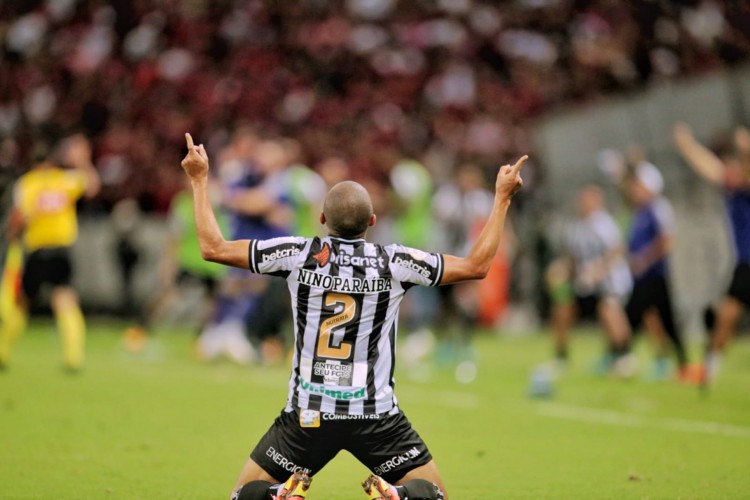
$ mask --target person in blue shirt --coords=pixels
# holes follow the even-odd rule
[[[654,165],[645,161],[638,161],[635,166],[632,173],[625,181],[624,187],[627,195],[635,210],[628,240],[628,258],[633,279],[633,289],[625,311],[634,332],[642,323],[658,342],[666,335],[673,345],[678,364],[680,378],[685,380],[688,375],[688,361],[681,333],[675,319],[668,280],[670,255],[673,241],[674,216],[671,204],[661,195],[664,185],[663,177]],[[665,358],[659,356],[656,361],[655,375],[660,378],[666,375]]]
[[[664,354],[665,343],[667,339],[671,342],[678,362],[678,379],[685,383],[699,383],[702,373],[700,368],[689,365],[679,325],[675,318],[669,283],[670,264],[669,259],[673,244],[674,214],[671,204],[661,194],[664,188],[664,180],[659,170],[645,159],[645,153],[639,145],[629,147],[627,158],[620,152],[611,149],[601,150],[597,159],[600,170],[619,187],[633,208],[633,212],[628,241],[628,260],[633,280],[633,290],[626,306],[626,311],[633,333],[643,324],[657,346],[657,354],[652,375],[654,379],[665,379],[669,374],[669,363]]]
[[[735,263],[732,280],[726,293],[718,305],[707,352],[704,382],[710,382],[716,377],[721,361],[721,357],[734,333],[744,307],[750,307],[750,131],[742,126],[736,130],[734,136],[734,150],[719,156],[696,140],[690,127],[683,123],[677,123],[673,131],[675,145],[683,158],[694,171],[706,180],[722,188],[734,247]]]

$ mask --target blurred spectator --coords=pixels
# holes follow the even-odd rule
[[[184,182],[184,189],[173,198],[169,213],[169,232],[158,269],[159,293],[137,311],[138,324],[126,330],[124,337],[125,348],[136,353],[145,347],[146,336],[155,321],[162,319],[172,311],[181,309],[182,317],[188,316],[196,322],[198,335],[203,331],[213,318],[220,279],[226,274],[226,268],[206,261],[202,258],[193,218],[193,200],[187,177]],[[219,190],[212,178],[211,192],[217,221],[223,234],[228,234],[226,217],[219,207]],[[189,309],[189,313],[185,315],[185,305]]]
[[[464,164],[459,167],[455,183],[445,183],[439,187],[433,199],[433,206],[436,222],[436,235],[440,235],[445,239],[437,244],[439,251],[453,255],[466,255],[477,237],[492,209],[494,195],[487,189],[482,170],[474,164]],[[471,341],[479,314],[481,299],[477,283],[466,282],[438,288],[442,301],[439,321],[443,328],[449,328],[450,339],[445,339],[438,347],[438,361],[457,361],[456,378],[462,382],[471,382],[476,375],[475,353]]]
[[[673,206],[662,194],[664,187],[664,180],[658,168],[646,160],[643,151],[636,145],[629,150],[629,170],[623,157],[612,150],[600,165],[620,186],[633,209],[633,219],[628,237],[628,259],[633,279],[633,289],[625,308],[632,332],[637,332],[641,325],[645,325],[656,346],[657,354],[652,374],[655,379],[666,379],[669,374],[669,366],[666,354],[666,340],[671,341],[678,367],[678,376],[683,382],[695,383],[697,374],[689,365],[681,328],[675,315],[670,284],[670,257],[672,253],[675,226]]]
[[[568,335],[570,327],[577,318],[597,318],[606,333],[613,356],[606,359],[606,364],[602,368],[608,370],[612,367],[617,375],[618,368],[625,367],[629,362],[618,358],[628,355],[627,348],[630,335],[630,327],[623,307],[632,289],[632,280],[625,256],[625,248],[622,235],[614,219],[607,210],[602,191],[598,186],[587,184],[576,192],[577,216],[565,230],[565,254],[549,266],[547,273],[548,284],[553,302],[552,321],[557,367],[564,368],[568,360]]]
[[[394,216],[394,240],[402,242],[405,246],[415,248],[434,248],[433,236],[436,227],[432,211],[433,181],[428,170],[420,163],[412,159],[402,158],[391,168],[390,181],[393,194]],[[414,364],[422,360],[426,355],[430,354],[435,343],[435,339],[432,329],[434,325],[439,304],[438,291],[434,288],[416,287],[404,297],[399,318],[405,326],[406,338],[403,351],[406,363]]]
[[[287,168],[293,156],[280,140],[261,140],[250,128],[242,128],[234,133],[231,143],[221,152],[219,168],[223,186],[223,203],[230,213],[231,239],[268,239],[289,235],[294,219],[293,209],[290,203]],[[278,313],[287,307],[285,285],[262,275],[256,275],[242,269],[231,269],[224,280],[216,321],[205,329],[198,342],[198,353],[205,359],[211,359],[221,354],[226,354],[236,361],[245,363],[253,360],[254,351],[247,342],[246,337],[259,348],[262,360],[269,362],[279,361],[283,356],[282,321],[285,316]]]

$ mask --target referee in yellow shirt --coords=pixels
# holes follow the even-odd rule
[[[82,367],[84,360],[85,336],[85,323],[80,307],[77,293],[71,286],[72,269],[69,249],[77,239],[76,201],[83,196],[92,197],[99,191],[100,183],[98,175],[91,161],[91,148],[87,139],[79,134],[65,139],[58,150],[60,163],[70,168],[64,168],[48,158],[37,164],[16,182],[14,194],[14,203],[9,224],[10,242],[20,237],[26,255],[21,278],[22,295],[13,303],[15,307],[3,307],[0,334],[0,368],[8,364],[13,343],[24,330],[27,322],[29,300],[34,300],[45,285],[51,288],[51,305],[62,341],[64,368],[75,372]]]

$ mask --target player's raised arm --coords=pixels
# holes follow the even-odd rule
[[[92,153],[90,141],[82,134],[77,134],[67,139],[67,150],[66,154],[68,163],[83,174],[86,180],[86,185],[84,194],[87,198],[91,198],[95,196],[99,193],[101,186],[101,181],[98,173],[92,162]]]
[[[500,168],[497,176],[495,188],[495,196],[492,211],[471,251],[467,257],[459,257],[448,255],[444,255],[444,272],[440,284],[449,284],[467,280],[480,279],[485,277],[496,254],[500,243],[507,211],[512,197],[522,186],[523,182],[520,176],[520,169],[529,156],[524,155],[513,165],[505,165]]]
[[[191,135],[186,133],[188,153],[180,164],[191,180],[194,202],[194,219],[202,256],[206,260],[242,268],[249,268],[249,240],[226,241],[221,232],[215,217],[208,195],[208,180],[209,162],[207,154],[203,145],[194,145]]]
[[[674,126],[673,133],[673,139],[678,151],[682,157],[694,171],[710,182],[718,184],[722,183],[724,179],[724,165],[719,157],[701,143],[697,141],[690,126],[685,123],[678,123]]]

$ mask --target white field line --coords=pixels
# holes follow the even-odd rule
[[[717,422],[691,420],[675,418],[648,417],[612,410],[597,409],[558,403],[546,403],[538,407],[537,412],[541,416],[625,427],[662,429],[675,432],[696,433],[742,438],[750,438],[750,427],[741,426]]]

